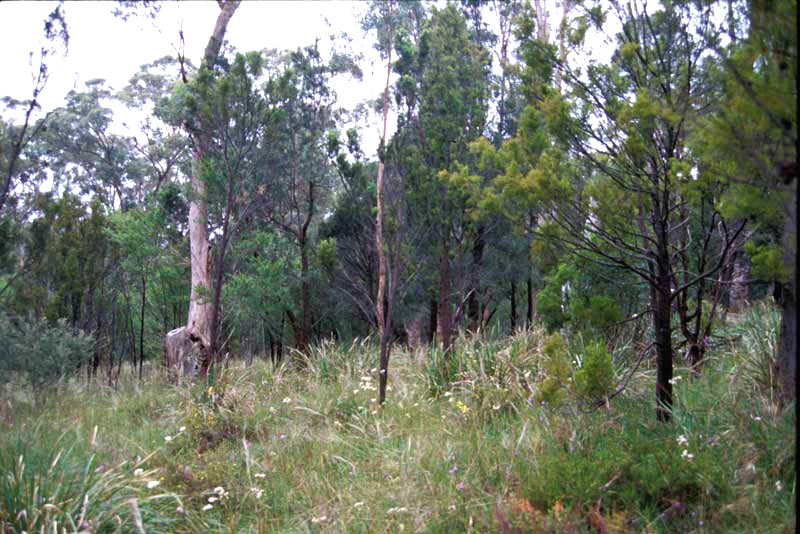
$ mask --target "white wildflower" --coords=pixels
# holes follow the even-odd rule
[[[223,487],[222,486],[218,486],[213,489],[213,492],[220,496],[226,493]]]
[[[254,478],[258,479],[262,479],[266,478],[266,474],[264,473],[256,473],[254,476]]]
[[[781,481],[776,481],[775,483],[775,487],[778,492],[782,491],[784,486],[783,485]]]
[[[210,503],[214,503],[215,502],[219,500],[217,499],[219,498],[212,496],[208,498],[208,502]]]
[[[167,442],[171,442],[173,439],[173,437],[168,435],[164,437],[164,440]]]
[[[679,435],[676,441],[679,445],[683,445],[688,443],[688,440],[685,435]]]
[[[185,426],[181,426],[178,430],[179,433],[185,432],[186,428]]]
[[[289,397],[285,397],[282,401],[282,403],[287,404],[291,403],[291,398]]]
[[[156,480],[151,480],[147,482],[147,489],[152,489],[160,485],[160,482]]]
[[[363,501],[359,501],[359,502],[354,503],[353,508],[359,508],[364,506],[364,502]]]
[[[255,487],[251,487],[251,492],[253,492],[256,498],[259,499],[261,498],[263,494],[263,490],[259,488]]]
[[[688,460],[690,460],[694,458],[694,455],[688,452],[690,451],[686,450],[683,450],[681,457]]]
[[[136,468],[133,473],[135,477],[140,477],[143,475],[144,471],[142,468]]]
[[[212,509],[214,507],[210,504],[207,504],[202,507],[202,511],[208,511]]]

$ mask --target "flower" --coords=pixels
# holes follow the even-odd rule
[[[277,410],[274,407],[270,406],[269,411],[272,414],[276,413]]]
[[[147,489],[152,489],[160,485],[160,482],[156,480],[151,480],[147,482]]]
[[[219,498],[212,496],[207,498],[209,503],[213,503],[219,500],[217,499]]]
[[[254,478],[258,479],[262,479],[266,478],[266,474],[264,473],[256,473],[254,476]]]
[[[694,455],[688,452],[690,451],[686,450],[683,450],[681,457],[688,460],[690,460],[694,458]]]
[[[225,492],[224,488],[222,486],[218,486],[213,489],[213,492],[217,494],[218,495],[223,495]]]
[[[286,439],[286,435],[285,434],[281,434],[277,437],[281,440],[285,440]]]
[[[359,502],[354,503],[353,508],[359,508],[364,506],[364,502],[363,501],[359,501]]]
[[[500,404],[496,404],[494,405],[493,406],[493,410],[497,411],[500,410],[501,406]]]
[[[448,473],[451,475],[453,475],[458,472],[459,468],[455,465],[449,469]]]
[[[251,492],[254,493],[256,498],[259,499],[261,498],[263,494],[263,490],[259,488],[255,487],[251,487]]]
[[[465,487],[465,486],[464,482],[461,482],[457,484],[456,489],[459,491],[464,491]]]
[[[679,445],[683,445],[688,443],[688,440],[685,435],[680,435],[676,440]]]
[[[143,475],[144,471],[142,468],[138,468],[133,471],[134,476],[139,477]]]
[[[214,507],[210,504],[207,504],[202,507],[202,511],[208,511],[212,509]]]
[[[460,410],[462,414],[466,414],[470,411],[469,407],[465,405],[462,401],[460,401],[460,400],[456,402],[456,407]]]
[[[282,403],[287,404],[291,403],[291,398],[289,397],[285,397],[282,401]]]
[[[317,518],[317,517],[312,518],[311,521],[313,524],[324,522],[327,520],[327,516],[324,515]]]
[[[186,428],[185,426],[181,426],[178,430],[179,433],[185,432]]]
[[[169,442],[173,440],[173,437],[168,435],[164,437],[164,440],[167,442]]]
[[[781,481],[776,481],[775,483],[775,487],[778,492],[779,490],[779,492],[783,490],[783,485]]]

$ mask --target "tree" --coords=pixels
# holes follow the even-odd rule
[[[3,100],[7,107],[11,108],[22,107],[24,111],[24,118],[21,126],[15,127],[6,124],[2,125],[2,134],[0,138],[0,158],[2,177],[0,184],[0,215],[14,187],[14,180],[18,179],[18,173],[24,149],[45,127],[47,117],[32,124],[34,112],[39,108],[38,99],[45,87],[49,77],[49,69],[46,61],[58,50],[59,43],[64,46],[65,53],[69,42],[69,33],[60,1],[55,9],[45,18],[44,29],[46,44],[40,48],[38,59],[38,67],[34,75],[34,83],[31,100],[21,102],[6,96]]]
[[[781,401],[788,406],[795,397],[797,338],[797,291],[796,282],[797,236],[796,208],[798,160],[797,75],[797,2],[792,0],[781,2],[729,2],[725,28],[729,42],[727,47],[718,42],[714,48],[722,70],[724,86],[723,101],[717,113],[707,118],[694,141],[704,164],[720,176],[730,187],[720,202],[722,213],[731,218],[746,218],[752,221],[757,232],[753,240],[744,245],[750,258],[752,276],[775,283],[775,299],[781,308],[781,321],[776,372],[781,389]]]
[[[697,321],[704,326],[706,283],[725,265],[732,244],[743,230],[743,223],[729,228],[718,208],[721,192],[711,172],[697,164],[697,158],[687,146],[687,136],[709,99],[706,73],[701,62],[708,47],[697,34],[709,24],[710,9],[695,11],[689,5],[668,3],[654,14],[636,6],[613,4],[623,29],[617,37],[618,47],[610,65],[589,64],[585,79],[574,70],[560,64],[567,91],[564,97],[548,89],[546,69],[541,93],[535,96],[536,105],[524,111],[517,139],[500,149],[507,171],[496,180],[495,190],[500,192],[499,203],[512,211],[535,206],[542,224],[534,232],[584,261],[618,268],[636,275],[649,289],[657,358],[657,414],[660,421],[669,420],[672,401],[673,348],[672,339],[672,312],[678,309],[690,349],[701,341],[702,328],[688,329],[689,321]],[[620,213],[620,205],[631,206],[630,212]],[[689,236],[701,236],[693,242]]]
[[[211,306],[207,299],[207,293],[212,287],[207,220],[208,209],[205,184],[202,178],[202,163],[211,146],[210,132],[202,122],[201,117],[190,117],[191,121],[186,123],[192,146],[192,172],[191,181],[193,194],[190,199],[189,214],[190,257],[191,273],[191,294],[186,329],[179,331],[174,331],[166,337],[168,361],[176,361],[177,357],[170,348],[176,345],[175,341],[186,336],[199,347],[203,360],[202,371],[207,373],[212,361],[212,329]],[[219,56],[227,26],[239,5],[239,0],[225,0],[220,2],[220,11],[213,30],[205,49],[198,74],[198,81],[202,83],[213,77]]]
[[[410,223],[428,227],[435,236],[432,253],[438,260],[437,287],[435,291],[437,332],[442,346],[447,352],[451,347],[458,310],[453,310],[454,276],[452,270],[455,245],[463,240],[467,223],[462,191],[448,188],[448,173],[456,170],[456,164],[469,162],[468,143],[482,134],[486,123],[488,100],[488,68],[490,61],[488,51],[470,35],[464,16],[454,6],[450,5],[440,10],[434,8],[417,42],[412,42],[408,31],[398,33],[397,47],[399,58],[395,65],[400,75],[396,97],[403,107],[398,119],[399,132],[393,141],[397,151],[399,168],[408,182],[411,194],[409,214],[418,212],[419,221]]]

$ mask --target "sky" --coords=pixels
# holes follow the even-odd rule
[[[49,63],[50,77],[40,100],[43,112],[58,107],[71,89],[81,90],[86,81],[99,78],[105,79],[114,90],[121,90],[140,66],[166,55],[175,55],[179,48],[179,30],[183,29],[186,56],[197,66],[212,30],[219,10],[215,1],[162,2],[160,12],[154,20],[144,16],[131,17],[126,21],[113,16],[114,2],[66,2],[63,7],[71,39],[67,55],[54,56]],[[351,49],[364,55],[361,65],[364,75],[361,82],[344,76],[334,82],[339,106],[350,109],[363,100],[379,97],[385,82],[385,66],[373,47],[371,35],[365,35],[358,21],[366,3],[358,1],[244,1],[232,18],[226,34],[227,41],[238,51],[260,50],[265,48],[292,49],[311,44],[319,37],[321,49],[328,45],[330,34],[343,32],[352,40]],[[0,1],[0,49],[5,51],[0,57],[0,96],[10,96],[20,100],[30,98],[33,85],[29,54],[40,49],[43,37],[43,20],[57,6],[56,2]],[[365,153],[372,156],[377,148],[379,119],[372,116],[363,132]],[[112,106],[115,112],[115,133],[127,133],[120,123],[137,124],[136,115],[120,106]],[[397,122],[390,116],[390,133]]]
[[[50,78],[40,98],[43,113],[59,106],[71,89],[83,90],[85,81],[104,78],[114,90],[121,90],[141,66],[167,55],[177,55],[180,46],[179,33],[183,29],[186,56],[197,66],[219,12],[218,2],[207,0],[162,1],[160,11],[154,20],[141,14],[125,21],[112,15],[116,1],[66,1],[64,11],[70,35],[68,54],[51,57],[49,62]],[[291,49],[311,44],[319,37],[322,50],[329,46],[331,33],[344,33],[351,39],[350,50],[364,55],[360,65],[363,72],[362,81],[343,75],[333,82],[340,108],[351,109],[365,100],[379,98],[385,83],[385,65],[373,47],[374,36],[365,34],[358,22],[367,2],[348,0],[244,0],[234,15],[227,29],[226,39],[236,50]],[[30,99],[33,85],[29,55],[42,47],[44,18],[58,5],[53,1],[0,1],[0,49],[5,51],[0,58],[0,97],[9,96],[21,100]],[[136,126],[145,114],[129,110],[117,102],[110,105],[116,119],[111,131],[118,134],[137,135]],[[368,157],[374,157],[377,149],[381,124],[380,117],[373,113],[365,122],[358,125],[362,138],[362,148]],[[551,31],[558,26],[561,10],[554,0],[545,0],[551,15]],[[586,47],[595,52],[610,52],[610,48],[599,40]],[[390,113],[388,135],[396,129],[396,114]]]

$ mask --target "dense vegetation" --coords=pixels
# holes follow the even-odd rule
[[[542,2],[380,1],[362,4],[361,24],[385,62],[385,91],[353,110],[340,109],[332,81],[362,78],[360,59],[340,38],[294,50],[236,51],[223,41],[240,2],[225,0],[198,66],[184,56],[155,58],[116,93],[101,79],[69,92],[57,110],[38,109],[53,57],[70,39],[62,3],[48,16],[32,95],[27,101],[5,97],[0,133],[0,522],[5,532],[345,531],[614,532],[793,531],[795,493],[797,78],[797,2],[663,0],[659,5],[563,0],[556,20]],[[369,114],[382,124],[377,155],[364,154],[359,117]],[[111,108],[121,104],[139,112],[142,122],[120,135]],[[159,15],[159,3],[118,2],[117,16]],[[397,115],[397,129],[386,127],[390,111]]]

